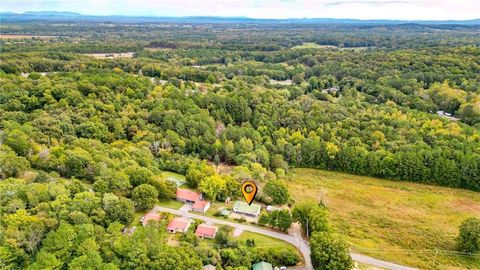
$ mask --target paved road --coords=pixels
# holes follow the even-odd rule
[[[279,239],[289,243],[296,247],[298,247],[303,256],[305,260],[305,269],[313,269],[310,259],[310,249],[307,242],[299,235],[293,235],[285,234],[269,230],[247,225],[231,222],[226,220],[218,219],[179,210],[172,209],[159,206],[155,206],[151,211],[158,212],[156,211],[167,212],[176,215],[182,216],[187,218],[203,220],[203,221],[212,223],[213,224],[226,225],[240,230],[253,232]]]
[[[293,235],[281,233],[248,225],[236,223],[224,220],[201,215],[194,214],[192,213],[159,206],[155,206],[152,210],[154,212],[167,212],[176,215],[182,216],[187,218],[203,220],[203,221],[221,225],[225,225],[242,230],[261,234],[282,240],[291,244],[299,249],[305,261],[305,270],[313,270],[310,258],[310,249],[308,243],[298,233]],[[350,252],[350,254],[353,260],[360,263],[382,268],[394,270],[414,270],[416,269],[385,261],[380,260],[364,255]]]
[[[386,269],[397,270],[416,270],[416,268],[409,267],[397,264],[390,262],[377,259],[364,255],[356,253],[350,252],[350,254],[353,260],[359,263],[360,263]]]

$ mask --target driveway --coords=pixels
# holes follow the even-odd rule
[[[188,203],[186,203],[179,209],[178,209],[179,211],[186,212],[190,212],[192,209],[192,205]]]
[[[294,230],[291,235],[252,226],[232,222],[201,215],[193,214],[189,212],[167,208],[159,206],[155,206],[152,210],[154,212],[165,212],[193,219],[197,219],[212,223],[213,224],[224,225],[232,227],[236,230],[240,230],[247,231],[264,235],[285,241],[298,248],[304,258],[305,263],[304,268],[306,270],[313,270],[313,269],[310,257],[310,250],[309,245],[298,232],[298,230]],[[350,252],[352,259],[359,263],[365,264],[377,267],[394,270],[414,270],[416,269],[385,261],[380,260],[364,255]]]
[[[241,235],[243,231],[243,230],[235,228],[233,232],[233,237],[237,237]]]

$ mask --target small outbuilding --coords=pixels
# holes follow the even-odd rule
[[[268,263],[269,262],[265,262],[261,261],[263,262],[259,262],[252,265],[252,270],[273,270],[272,264]]]
[[[268,205],[266,208],[267,211],[270,212],[281,210],[281,209],[274,206]]]
[[[227,209],[222,209],[218,211],[219,215],[227,217],[231,214],[231,213],[232,212]]]

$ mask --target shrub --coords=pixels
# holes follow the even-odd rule
[[[459,234],[457,238],[457,245],[459,250],[465,252],[471,253],[475,253],[480,251],[480,218],[471,217],[463,221],[459,228]]]

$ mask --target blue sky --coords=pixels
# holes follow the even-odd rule
[[[0,11],[22,12],[27,11],[69,11],[92,15],[119,15],[152,16],[243,16],[255,18],[345,18],[368,19],[399,19],[422,20],[445,20],[452,19],[459,20],[480,18],[480,0],[240,0],[236,1],[228,0],[188,0],[184,1],[176,0],[43,0],[0,0]]]

